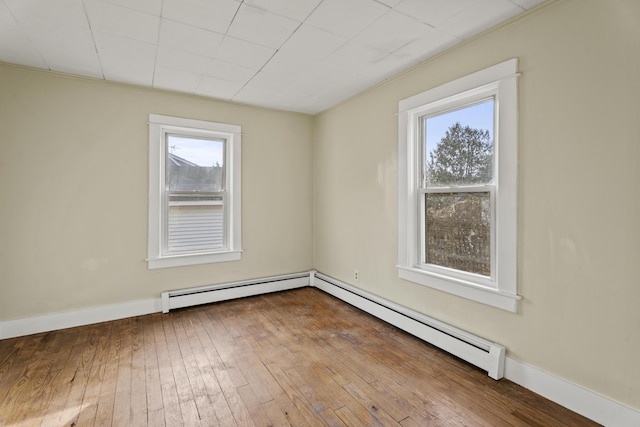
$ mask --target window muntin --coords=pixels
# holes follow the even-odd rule
[[[400,278],[509,311],[517,311],[519,297],[516,290],[517,268],[517,59],[512,59],[399,101],[398,124],[398,274]],[[463,131],[466,123],[454,118],[456,114],[473,112],[475,108],[486,109],[489,113],[486,126],[468,122],[469,127],[481,129],[484,133],[484,154],[474,156],[488,160],[483,164],[492,165],[461,176],[435,179],[428,166],[433,151],[446,132],[434,132],[438,120],[445,119],[445,130],[459,121]],[[466,209],[474,213],[475,220],[471,227],[467,218],[458,214]],[[477,118],[483,115],[475,112],[467,115]],[[470,244],[474,245],[474,250],[470,252]],[[487,240],[487,228],[491,234]]]
[[[150,120],[149,257],[149,268],[157,268],[236,260],[240,259],[241,228],[240,199],[240,148],[241,134],[239,126],[151,114]]]

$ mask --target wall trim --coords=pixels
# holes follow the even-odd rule
[[[505,378],[550,400],[581,415],[605,426],[626,427],[635,427],[640,426],[640,411],[636,410],[616,401],[563,379],[521,362],[507,356],[505,362]]]
[[[74,327],[115,320],[154,313],[161,311],[161,298],[155,298],[93,307],[21,319],[0,322],[0,339],[4,339]]]
[[[514,359],[506,355],[504,377],[509,380],[581,415],[606,426],[627,427],[640,426],[640,410],[632,408],[599,394]],[[4,339],[67,328],[155,313],[162,311],[161,298],[148,299],[101,306],[22,319],[0,322],[0,339]],[[310,274],[310,286],[314,287],[313,276],[316,272],[312,270]],[[390,304],[395,304],[388,300]]]

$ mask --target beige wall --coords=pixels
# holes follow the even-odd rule
[[[312,116],[241,106],[194,97],[70,77],[0,64],[0,299],[0,321],[109,304],[156,298],[165,290],[309,270],[312,266]],[[243,246],[245,251],[241,261],[148,271],[147,266],[148,131],[147,122],[149,112],[242,125],[243,134],[242,156]]]
[[[315,269],[353,284],[353,269],[359,269],[362,288],[505,345],[509,356],[640,410],[640,398],[640,80],[640,3],[636,0],[567,0],[550,4],[447,53],[319,115],[316,120],[314,170]],[[519,293],[524,297],[518,314],[509,313],[397,279],[395,266],[397,242],[397,104],[399,100],[512,57],[520,58],[519,205]]]
[[[362,288],[505,345],[510,356],[640,410],[640,211],[640,53],[640,2],[633,0],[568,0],[555,2],[449,52],[315,117],[236,105],[187,96],[63,76],[0,64],[0,321],[157,297],[164,290],[307,270],[313,268],[352,284],[353,269],[359,269]],[[519,233],[519,293],[524,297],[519,314],[508,313],[397,279],[395,266],[397,241],[397,106],[398,100],[512,57],[520,58]],[[243,261],[148,271],[146,266],[147,224],[147,117],[150,112],[243,125]]]

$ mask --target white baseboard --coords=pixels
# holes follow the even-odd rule
[[[640,427],[640,411],[629,407],[599,394],[581,387],[561,378],[556,377],[541,370],[506,356],[504,377],[546,398],[605,426],[618,427]],[[154,313],[162,311],[161,299],[157,298],[96,307],[23,319],[0,322],[0,339],[4,339],[37,333]]]
[[[83,309],[28,318],[0,322],[0,339],[5,339],[15,337],[97,323],[153,313],[161,311],[161,298],[151,299],[134,301],[123,303],[100,306]]]
[[[547,373],[539,369],[523,363],[507,356],[505,363],[505,378],[510,380],[556,403],[605,426],[618,427],[640,427],[640,412],[604,396]]]

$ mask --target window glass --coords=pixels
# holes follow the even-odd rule
[[[491,277],[491,215],[490,192],[468,192],[469,187],[492,184],[493,170],[494,99],[490,99],[438,114],[422,116],[424,162],[423,163],[424,213],[423,263]]]
[[[168,134],[167,139],[167,178],[169,191],[188,192],[218,192],[224,189],[224,140],[195,138],[174,135]]]
[[[489,192],[459,192],[454,193],[425,193],[426,219],[425,227],[426,231],[425,241],[426,245],[426,263],[487,276],[491,276],[491,205]]]
[[[426,187],[436,187],[454,185],[482,184],[491,182],[493,177],[493,145],[494,123],[494,100],[490,99],[483,102],[452,111],[437,115],[424,117],[424,124],[425,162],[424,179]]]
[[[218,249],[225,247],[224,230],[224,198],[222,192],[224,188],[224,149],[225,141],[221,139],[196,138],[177,135],[166,134],[166,152],[168,199],[167,224],[167,253],[182,252],[195,252]]]

